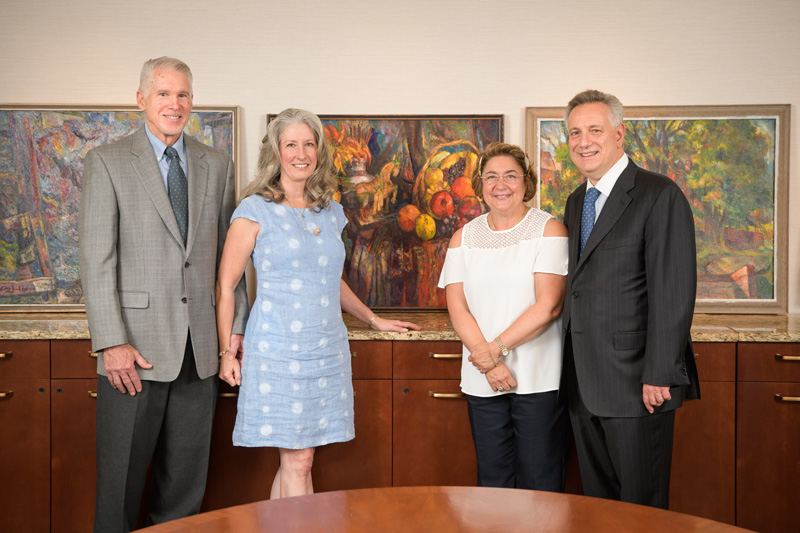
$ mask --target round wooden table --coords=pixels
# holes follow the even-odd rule
[[[201,533],[244,532],[409,532],[426,531],[449,532],[494,532],[539,531],[580,532],[592,531],[629,532],[671,532],[682,531],[722,532],[745,531],[730,525],[679,513],[619,502],[574,495],[522,490],[472,487],[393,487],[330,492],[248,504],[209,512],[154,526],[141,530],[150,533],[184,532]]]

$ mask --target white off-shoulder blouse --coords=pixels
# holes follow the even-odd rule
[[[486,340],[492,341],[535,302],[534,278],[537,272],[567,276],[568,256],[568,237],[543,237],[544,227],[553,216],[537,209],[531,209],[514,228],[497,232],[489,228],[487,214],[482,215],[463,226],[461,247],[448,249],[438,286],[443,288],[452,283],[462,283],[468,306]],[[484,397],[509,393],[526,394],[557,390],[559,386],[562,360],[561,323],[560,317],[537,337],[511,351],[505,362],[519,385],[510,391],[495,392],[481,373],[468,362],[469,351],[464,346],[461,375],[461,388],[464,393]]]

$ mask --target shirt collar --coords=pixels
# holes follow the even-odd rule
[[[628,164],[628,156],[624,153],[619,159],[598,181],[596,187],[600,193],[607,197],[609,196],[617,180]],[[587,180],[587,190],[592,187],[591,182]]]
[[[152,133],[146,123],[145,128],[146,134],[154,151],[157,160],[159,161],[163,158],[167,145]],[[186,160],[186,154],[183,131],[179,138],[172,146],[176,149],[180,159],[185,162]]]

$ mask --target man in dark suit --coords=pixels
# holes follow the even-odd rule
[[[666,508],[668,504],[675,410],[685,398],[699,398],[699,389],[690,336],[696,289],[696,264],[693,214],[680,188],[668,178],[639,168],[624,154],[623,106],[616,97],[591,89],[574,96],[565,111],[571,159],[587,181],[575,190],[567,200],[564,221],[569,231],[569,259],[568,282],[563,312],[564,338],[564,378],[585,495]]]
[[[234,167],[231,158],[183,134],[192,108],[191,70],[180,60],[164,57],[145,62],[136,101],[145,114],[145,126],[116,142],[92,150],[86,155],[79,223],[81,274],[93,350],[99,352],[96,441],[97,481],[95,532],[127,531],[135,527],[148,467],[153,459],[153,476],[148,523],[159,523],[197,513],[203,500],[217,387],[218,347],[215,312],[215,278],[235,201]],[[242,334],[248,310],[244,282],[239,284],[234,332]],[[238,353],[243,335],[233,335],[229,352]]]

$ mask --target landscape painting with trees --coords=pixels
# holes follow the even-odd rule
[[[626,108],[625,152],[641,167],[667,176],[680,186],[690,203],[694,214],[698,275],[698,310],[721,312],[785,311],[786,217],[789,106],[719,106],[715,107],[690,107]],[[570,159],[562,108],[528,108],[528,153],[538,158],[540,181],[539,203],[542,209],[562,219],[567,197],[584,181]]]

